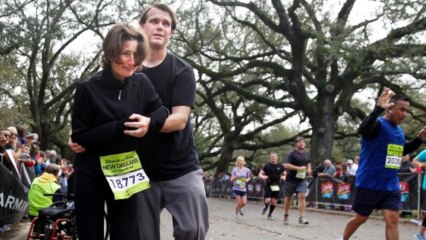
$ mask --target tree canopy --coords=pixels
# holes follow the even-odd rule
[[[309,124],[308,132],[303,133],[310,138],[310,149],[312,160],[318,162],[331,157],[335,139],[341,139],[357,136],[356,125],[341,120],[348,119],[354,122],[360,122],[371,109],[364,106],[374,102],[377,95],[383,87],[389,87],[399,94],[411,96],[413,92],[421,91],[425,83],[425,61],[426,47],[424,39],[426,23],[425,5],[420,1],[412,1],[404,3],[397,1],[384,1],[369,2],[371,10],[367,16],[360,16],[360,5],[363,1],[348,0],[344,1],[299,0],[287,1],[242,1],[208,0],[213,4],[199,2],[199,8],[193,16],[197,20],[185,22],[185,29],[178,35],[185,49],[185,56],[197,70],[202,78],[199,90],[205,95],[203,104],[220,96],[228,95],[232,92],[243,102],[248,103],[253,101],[267,109],[278,109],[280,114],[267,114],[268,111],[258,112],[258,118],[263,123],[269,118],[279,119],[286,115],[299,115],[301,121],[307,120]],[[412,106],[424,112],[425,106],[421,99],[411,98]],[[261,148],[266,146],[256,143]],[[223,139],[224,146],[228,140]],[[234,135],[231,140],[237,139]],[[286,142],[283,138],[281,144]]]
[[[322,0],[263,0],[257,1],[211,0],[180,1],[169,0],[179,17],[178,26],[170,45],[171,50],[186,60],[195,68],[197,75],[197,107],[194,111],[193,120],[200,159],[204,168],[226,171],[236,154],[244,154],[251,163],[258,161],[271,149],[282,151],[284,145],[292,146],[295,135],[303,135],[310,140],[309,148],[312,160],[317,163],[333,156],[352,157],[356,152],[358,137],[356,130],[359,123],[371,109],[381,89],[389,87],[399,94],[408,95],[413,107],[406,132],[412,135],[418,126],[425,123],[425,102],[422,97],[426,76],[425,66],[426,44],[426,8],[422,0],[404,2],[392,0],[369,1],[353,0],[326,1]],[[80,1],[76,0],[54,1],[19,0],[6,2],[0,6],[0,63],[3,67],[0,71],[0,105],[3,124],[25,123],[39,135],[44,148],[55,145],[65,151],[74,89],[76,85],[99,69],[100,43],[107,28],[116,22],[133,20],[150,1],[100,0]],[[81,47],[93,41],[87,49]],[[17,115],[9,116],[10,111]]]

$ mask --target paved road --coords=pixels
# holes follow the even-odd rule
[[[290,225],[286,226],[283,225],[283,211],[282,206],[277,207],[275,211],[276,220],[271,221],[267,220],[265,216],[261,216],[260,213],[262,206],[260,203],[249,203],[245,209],[245,216],[238,222],[234,220],[234,200],[224,199],[209,198],[210,220],[210,228],[206,240],[274,240],[278,239],[293,240],[333,240],[338,238],[341,234],[345,225],[352,215],[352,214],[338,212],[334,213],[319,211],[312,211],[308,210],[306,217],[310,220],[310,225],[300,225],[297,223],[298,219],[298,213],[296,209],[292,209],[290,213]],[[383,220],[377,219],[370,219],[367,223],[361,226],[352,238],[355,240],[380,240],[385,239],[384,231],[385,227]],[[170,215],[166,210],[162,214],[162,221],[161,228],[162,240],[172,240],[172,220]],[[411,240],[414,233],[417,229],[416,225],[402,221],[399,226],[401,240]],[[17,240],[24,240],[28,228],[28,224],[20,224],[18,228],[12,233],[5,235],[0,235],[0,239]]]
[[[292,209],[290,213],[290,225],[286,226],[283,225],[283,212],[282,205],[276,208],[275,212],[276,219],[272,221],[267,220],[265,216],[261,216],[260,212],[262,207],[261,203],[251,203],[245,209],[245,215],[242,220],[236,222],[234,219],[234,202],[231,200],[225,200],[209,198],[210,220],[210,228],[206,240],[274,240],[278,239],[293,240],[333,240],[338,238],[342,233],[347,221],[351,218],[352,214],[348,213],[344,214],[314,211],[308,211],[306,215],[311,224],[307,225],[302,225],[298,224],[298,210]],[[356,233],[351,239],[366,240],[385,240],[385,233],[384,235],[385,226],[383,220],[370,219],[365,224],[360,227]],[[170,215],[164,210],[162,217],[162,239],[169,240],[174,239],[171,235],[172,229]],[[417,229],[417,226],[411,223],[400,223],[400,240],[412,240],[414,233]]]

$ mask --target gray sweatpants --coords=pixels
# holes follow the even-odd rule
[[[160,213],[165,208],[170,212],[173,218],[173,227],[174,231],[173,235],[176,240],[204,240],[209,227],[208,214],[208,208],[204,186],[202,179],[202,170],[200,169],[175,179],[167,181],[150,181],[151,188],[136,195],[139,201],[137,219],[140,230],[140,240],[160,240]]]

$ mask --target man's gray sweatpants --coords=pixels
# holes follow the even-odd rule
[[[204,240],[209,227],[207,199],[202,178],[203,171],[199,169],[175,179],[167,181],[150,181],[151,188],[147,190],[137,194],[139,203],[138,206],[137,220],[140,228],[140,239],[145,240],[160,240],[160,213],[165,208],[170,212],[173,217],[173,227],[174,231],[173,235],[176,240]]]

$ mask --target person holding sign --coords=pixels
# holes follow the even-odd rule
[[[297,136],[295,139],[295,148],[288,156],[284,163],[284,166],[288,172],[283,188],[284,188],[284,225],[289,225],[289,211],[292,200],[293,193],[297,193],[298,201],[299,215],[300,213],[299,222],[301,224],[309,224],[309,221],[305,217],[305,195],[307,191],[307,185],[306,176],[312,174],[312,170],[309,155],[305,150],[305,142],[303,136]]]
[[[251,170],[244,166],[245,164],[245,160],[243,156],[238,156],[235,163],[236,167],[234,167],[232,171],[230,180],[233,184],[232,190],[236,200],[235,215],[235,220],[239,220],[244,214],[244,207],[247,203],[247,184],[251,178]]]
[[[412,152],[419,148],[422,143],[426,140],[426,127],[422,128],[414,139],[406,144],[404,132],[400,125],[408,114],[409,102],[407,98],[397,95],[391,90],[386,88],[379,98],[377,104],[374,109],[361,124],[358,131],[362,136],[360,155],[360,162],[356,178],[355,185],[357,188],[352,209],[355,211],[356,215],[350,219],[345,228],[342,239],[348,240],[359,226],[366,222],[369,216],[374,209],[382,209],[384,214],[384,218],[386,225],[386,231],[385,235],[387,240],[395,240],[399,239],[398,223],[398,212],[401,207],[401,195],[399,189],[399,182],[397,174],[401,163],[402,156]],[[379,116],[385,111],[384,117]]]
[[[146,55],[146,39],[143,33],[136,28],[126,24],[116,24],[108,32],[103,42],[102,70],[87,80],[80,83],[76,89],[72,117],[72,141],[86,149],[77,154],[74,162],[75,174],[75,201],[79,238],[83,240],[103,239],[104,227],[103,213],[105,201],[107,206],[108,218],[110,225],[110,239],[139,239],[139,228],[136,219],[138,201],[135,195],[143,191],[149,191],[150,185],[136,150],[140,147],[141,139],[148,131],[159,132],[168,116],[168,110],[162,106],[161,100],[145,74],[136,71],[141,69],[142,63]],[[140,124],[138,128],[132,128],[126,127],[125,122],[136,121]],[[138,132],[137,137],[128,135],[129,132]]]

